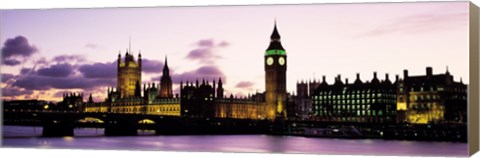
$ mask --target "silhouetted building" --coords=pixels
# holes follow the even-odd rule
[[[295,113],[294,115],[290,115],[290,117],[294,117],[298,118],[307,119],[311,117],[312,113],[312,104],[311,95],[313,95],[316,89],[320,84],[321,83],[316,80],[311,80],[307,82],[306,82],[302,80],[301,82],[297,82],[297,94],[292,97],[294,104],[290,111],[286,112],[289,113]]]
[[[404,78],[397,83],[398,88],[397,103],[397,109],[399,112],[399,122],[419,123],[422,124],[429,123],[450,122],[463,123],[467,123],[467,86],[460,79],[460,82],[455,82],[452,75],[447,71],[443,74],[432,75],[432,67],[426,67],[426,75],[420,76],[408,76],[408,70],[404,70]]]
[[[93,99],[92,94],[90,94],[88,99],[87,103],[94,103]]]
[[[32,100],[14,100],[6,101],[4,100],[2,101],[3,109],[9,111],[23,111],[44,110],[57,109],[59,108],[54,107],[52,103],[47,103],[49,102],[42,100],[38,100],[34,99]]]
[[[360,74],[357,74],[357,78],[353,83],[349,83],[347,78],[344,84],[341,80],[340,74],[335,78],[335,82],[331,85],[327,84],[325,80],[325,76],[323,76],[323,80],[317,88],[312,96],[313,104],[313,119],[324,121],[343,122],[374,123],[383,123],[394,122],[396,119],[396,86],[388,78],[388,74],[386,74],[386,79],[382,81],[379,80],[375,71],[373,79],[369,82],[362,82],[360,79]]]
[[[168,66],[167,57],[165,57],[164,67],[163,69],[163,73],[160,82],[160,93],[159,91],[160,98],[171,98],[173,97],[172,86],[172,82],[171,78],[169,74],[169,70]]]
[[[58,103],[61,108],[65,110],[74,111],[83,111],[83,93],[64,93],[63,95],[63,99],[62,101]]]
[[[207,82],[204,79],[200,85],[197,79],[195,84],[187,82],[185,86],[181,83],[180,91],[181,97],[181,116],[206,117],[213,117],[213,100],[215,92],[214,87]]]

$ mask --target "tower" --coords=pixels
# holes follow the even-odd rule
[[[217,98],[223,98],[224,97],[224,93],[223,84],[221,78],[219,78],[219,81],[217,91]]]
[[[160,90],[159,95],[160,93],[160,98],[173,98],[172,87],[172,81],[170,76],[169,75],[169,70],[167,61],[167,57],[165,57],[164,68],[163,67],[163,72],[160,83]]]
[[[142,65],[141,54],[139,53],[137,62],[135,61],[132,53],[131,52],[130,47],[126,52],[125,54],[124,61],[121,60],[121,55],[119,52],[117,63],[117,89],[121,98],[125,98],[137,96],[135,94],[136,90],[138,92],[137,86],[137,82],[141,82],[141,77]]]
[[[280,39],[275,20],[274,29],[270,37],[271,39],[270,44],[265,53],[264,59],[265,77],[266,86],[265,90],[266,110],[266,114],[268,119],[273,120],[278,117],[282,118],[286,118],[286,80],[287,58],[286,53],[281,43]]]

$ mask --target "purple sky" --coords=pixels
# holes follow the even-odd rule
[[[468,2],[440,2],[432,3],[417,3],[326,4],[316,5],[238,6],[192,7],[125,8],[107,9],[62,9],[40,10],[0,10],[0,42],[2,46],[2,90],[4,99],[15,99],[34,98],[58,101],[63,91],[83,91],[87,94],[92,93],[97,101],[103,100],[106,94],[106,86],[116,86],[116,68],[114,63],[120,50],[124,54],[129,45],[129,37],[131,37],[131,46],[136,56],[140,50],[144,60],[143,83],[159,82],[164,58],[167,54],[174,83],[184,80],[192,81],[196,78],[217,79],[221,77],[225,84],[226,94],[243,95],[257,91],[264,92],[263,54],[269,43],[269,38],[273,28],[273,20],[277,19],[278,29],[288,56],[287,91],[295,91],[295,83],[300,80],[320,79],[322,75],[327,75],[327,82],[332,83],[334,77],[338,74],[353,80],[357,72],[361,73],[361,80],[371,80],[374,71],[378,71],[380,79],[384,79],[384,73],[390,73],[390,80],[407,68],[411,75],[424,75],[426,66],[433,67],[433,73],[444,73],[447,66],[457,82],[462,76],[463,82],[468,83]],[[174,90],[179,87],[175,83]]]

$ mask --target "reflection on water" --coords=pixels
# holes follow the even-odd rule
[[[75,129],[75,137],[67,137],[47,138],[41,137],[42,127],[30,127],[4,126],[3,131],[4,136],[3,145],[10,147],[28,147],[51,148],[71,148],[94,149],[114,149],[147,150],[182,151],[204,151],[227,152],[264,152],[287,153],[331,154],[341,154],[388,155],[414,155],[437,156],[467,156],[468,152],[468,143],[403,141],[384,140],[370,139],[336,139],[316,138],[294,137],[288,136],[284,137],[264,135],[208,135],[186,136],[155,136],[153,131],[139,131],[140,136],[112,137],[107,137],[103,136],[103,129]]]

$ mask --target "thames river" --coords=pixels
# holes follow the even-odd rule
[[[311,138],[288,136],[252,135],[198,135],[176,136],[159,136],[155,135],[150,131],[139,131],[139,136],[111,137],[103,136],[103,129],[75,129],[75,137],[55,137],[51,138],[41,137],[42,127],[37,127],[3,126],[3,146],[10,147],[54,148],[58,149],[62,148],[77,149],[117,149],[140,150],[181,151],[220,152],[290,153],[323,154],[373,155],[422,156],[446,156],[463,157],[468,155],[468,143],[441,142],[407,141],[388,140],[372,139],[345,139],[323,138]]]

